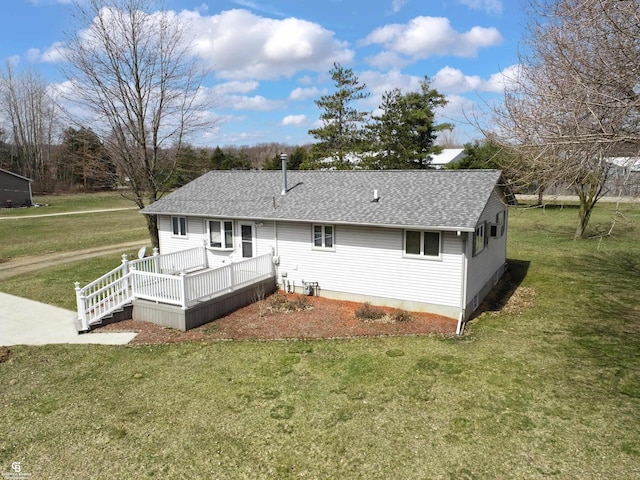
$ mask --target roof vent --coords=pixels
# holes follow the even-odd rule
[[[374,188],[373,197],[372,201],[374,202],[378,202],[380,198],[378,194],[378,190]]]

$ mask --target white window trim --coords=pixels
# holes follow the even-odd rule
[[[486,224],[487,223],[483,222],[477,226],[474,232],[473,241],[473,256],[476,256],[482,252],[485,248],[487,241],[487,237]],[[476,239],[482,236],[482,245],[478,250],[477,245],[478,241]]]
[[[432,260],[442,260],[442,253],[443,239],[442,232],[438,231],[430,230],[422,230],[406,229],[403,233],[403,244],[402,249],[403,253],[403,257],[415,259]],[[424,252],[424,233],[434,233],[438,234],[438,255],[426,255]],[[406,253],[406,236],[408,231],[416,232],[420,232],[420,253],[418,254]]]
[[[335,251],[336,239],[336,230],[334,225],[328,224],[313,224],[311,228],[311,234],[312,250],[327,251]],[[316,246],[315,241],[315,231],[316,227],[320,227],[322,230],[322,246]],[[327,247],[325,243],[326,235],[326,228],[328,227],[332,229],[331,239],[332,237],[332,247]]]
[[[188,238],[188,221],[187,217],[183,216],[171,216],[170,219],[171,232],[173,238],[181,238],[183,239]],[[174,219],[178,219],[178,233],[174,233]],[[180,219],[184,219],[184,230],[182,233],[180,227],[181,224]]]
[[[497,236],[498,238],[503,236],[505,231],[506,219],[506,211],[502,210],[496,214],[496,224],[498,225]]]
[[[235,231],[235,226],[233,220],[227,219],[206,219],[205,221],[206,223],[205,228],[207,236],[207,248],[218,251],[234,251]],[[220,227],[221,239],[224,240],[224,222],[231,222],[231,234],[232,232],[231,245],[230,247],[224,246],[216,247],[211,245],[211,236],[210,223],[215,222],[219,223]]]

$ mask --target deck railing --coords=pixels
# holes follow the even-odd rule
[[[90,326],[100,323],[104,317],[130,303],[137,298],[179,306],[186,310],[193,303],[206,298],[213,298],[241,287],[273,276],[273,266],[271,253],[237,262],[214,269],[206,269],[206,250],[202,247],[166,255],[159,255],[129,262],[124,254],[122,260],[122,265],[82,288],[77,281],[75,285],[79,320],[83,330],[89,330]],[[183,273],[197,268],[197,272]]]

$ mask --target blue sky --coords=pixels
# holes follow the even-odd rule
[[[164,0],[164,7],[190,22],[198,56],[212,72],[206,83],[207,90],[217,100],[213,114],[222,120],[215,127],[202,133],[193,143],[201,146],[250,145],[266,142],[302,144],[314,141],[306,132],[316,126],[320,112],[312,101],[334,89],[328,72],[335,61],[352,69],[372,94],[359,108],[375,112],[383,92],[397,87],[406,91],[416,89],[425,74],[450,103],[439,113],[439,119],[456,124],[453,138],[462,144],[480,135],[466,123],[465,117],[475,110],[486,110],[486,105],[500,99],[505,80],[517,67],[517,52],[525,19],[520,0]],[[56,51],[74,26],[70,19],[70,0],[10,0],[4,2],[0,19],[0,59],[11,62],[17,70],[30,67],[42,73],[53,84],[63,81]]]

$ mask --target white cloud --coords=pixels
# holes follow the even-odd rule
[[[460,70],[447,66],[438,71],[432,78],[432,84],[439,92],[447,94],[458,94],[475,91],[480,92],[503,93],[506,86],[511,83],[516,79],[520,69],[519,65],[512,65],[497,73],[493,74],[486,80],[476,75],[466,75]]]
[[[64,58],[66,53],[64,44],[61,42],[54,42],[49,48],[44,51],[36,48],[32,48],[27,51],[27,57],[30,61],[35,62],[49,62],[53,63],[62,61]]]
[[[241,93],[245,94],[253,91],[258,88],[259,84],[257,81],[230,81],[215,85],[212,89],[215,95],[227,95],[233,93]]]
[[[263,111],[263,112],[276,110],[284,106],[284,102],[277,100],[270,100],[260,95],[252,96],[230,95],[225,97],[218,99],[218,106],[229,108],[236,110],[244,110]]]
[[[421,16],[413,19],[407,24],[392,24],[378,28],[361,41],[362,45],[380,44],[390,52],[408,57],[415,60],[438,56],[452,55],[463,57],[475,57],[480,48],[496,45],[502,42],[502,36],[497,29],[480,27],[476,26],[465,32],[458,32],[452,28],[448,19],[443,17],[427,17]]]
[[[481,88],[484,83],[480,76],[474,75],[472,76],[466,75],[460,70],[447,66],[438,71],[432,78],[432,86],[442,93],[462,93],[471,91],[475,91]]]
[[[495,14],[499,15],[502,13],[503,5],[502,0],[458,0],[458,3],[465,5],[475,10],[483,10],[490,14]]]
[[[307,123],[307,117],[303,113],[299,115],[289,115],[283,118],[281,122],[281,126],[302,126]]]
[[[290,93],[289,98],[290,100],[299,101],[318,98],[329,91],[326,89],[320,89],[316,87],[305,88],[299,87],[296,88]]]
[[[291,76],[301,70],[326,71],[334,62],[347,63],[354,57],[354,52],[347,48],[346,43],[336,40],[332,32],[315,23],[295,18],[279,20],[261,17],[245,10],[236,9],[222,12],[217,15],[205,17],[196,12],[184,12],[180,14],[190,22],[192,32],[195,38],[195,52],[200,56],[214,69],[217,76],[221,78],[245,78],[272,79]]]
[[[491,75],[487,83],[487,91],[490,91],[498,93],[503,93],[504,91],[518,82],[522,71],[521,65],[517,64],[516,65],[512,65],[495,74]]]
[[[408,1],[409,0],[393,0],[392,3],[392,7],[393,13],[397,13]]]

